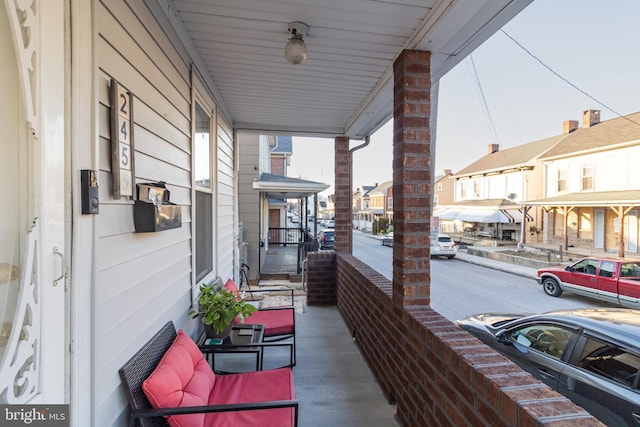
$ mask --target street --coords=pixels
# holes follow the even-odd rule
[[[453,321],[478,312],[492,312],[535,313],[560,309],[584,307],[598,307],[606,304],[598,301],[566,293],[558,298],[548,297],[534,280],[454,259],[434,258],[431,261],[431,306],[442,315]],[[393,248],[381,245],[379,240],[358,231],[353,231],[353,254],[389,279],[392,280],[392,252]]]

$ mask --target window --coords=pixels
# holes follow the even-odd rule
[[[441,191],[443,190],[443,186],[442,183],[437,183],[437,191]]]
[[[615,263],[610,261],[602,261],[600,267],[600,269],[598,275],[602,277],[607,277],[609,278],[613,276],[613,272],[615,267]]]
[[[434,195],[433,198],[433,202],[434,206],[437,206],[438,204],[438,195]]]
[[[393,197],[388,197],[388,209],[392,209],[393,207]]]
[[[557,176],[557,190],[558,192],[562,192],[567,191],[567,171],[565,170],[560,170],[559,168]]]
[[[594,190],[593,183],[593,177],[594,169],[593,164],[586,164],[582,166],[581,175],[582,179],[581,180],[581,190],[585,191],[586,190]]]
[[[213,216],[213,203],[211,173],[211,118],[197,102],[195,112],[194,154],[195,161],[194,174],[194,183],[196,188],[195,211],[195,229],[196,250],[195,256],[196,264],[195,269],[196,281],[202,280],[213,268]]]
[[[574,335],[572,331],[554,325],[544,324],[536,324],[517,329],[508,333],[508,339],[523,346],[539,351],[556,359],[561,359],[564,352],[570,341]]]
[[[594,373],[627,386],[632,387],[638,375],[640,368],[640,357],[614,344],[605,342],[595,338],[588,338],[580,359],[580,367]]]
[[[598,265],[598,260],[590,259],[586,259],[577,263],[572,266],[572,271],[582,273],[588,274],[595,275]]]
[[[640,262],[625,262],[627,263],[622,263],[620,273],[620,277],[632,277],[636,278],[640,277]]]

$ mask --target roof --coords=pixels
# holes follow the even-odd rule
[[[362,196],[364,197],[368,197],[369,193],[377,186],[362,186]]]
[[[622,190],[620,191],[584,192],[563,194],[545,199],[521,202],[522,205],[531,206],[631,206],[635,206],[640,205],[640,190]]]
[[[231,2],[227,0],[159,0],[146,3],[165,25],[166,39],[175,44],[179,39],[188,47],[184,59],[175,65],[175,70],[193,70],[210,88],[220,113],[237,131],[281,135],[348,136],[353,139],[362,139],[374,132],[391,118],[393,110],[393,63],[404,49],[431,52],[430,68],[433,81],[437,81],[527,6],[533,0],[460,0],[452,1],[430,0],[395,0],[390,2],[365,0],[318,1],[298,0],[248,0]],[[308,51],[308,59],[303,65],[291,65],[284,59],[284,47],[291,35],[288,29],[292,21],[301,21],[310,27],[304,41]]]
[[[276,146],[270,151],[271,153],[288,154],[292,153],[292,136],[277,136],[276,141]]]
[[[325,190],[330,186],[327,184],[283,176],[266,173],[262,173],[259,178],[253,181],[253,189],[266,193],[268,198],[283,199],[290,199],[306,197]]]
[[[553,158],[568,157],[584,152],[596,151],[613,148],[622,144],[630,143],[635,144],[640,144],[640,112],[601,122],[587,128],[580,128],[566,135],[562,142],[558,144],[546,152],[540,159],[549,160]]]
[[[393,184],[393,181],[385,181],[374,188],[368,192],[369,197],[370,196],[375,195],[379,193],[383,193],[387,191]]]
[[[502,150],[486,155],[453,175],[456,178],[483,173],[497,172],[526,167],[532,167],[536,164],[536,160],[543,154],[567,137],[567,133],[556,136],[528,143]]]

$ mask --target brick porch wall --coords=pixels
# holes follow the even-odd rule
[[[307,257],[307,305],[336,305],[336,253],[333,251],[320,251],[316,252],[308,252]]]
[[[546,426],[575,426],[586,427],[603,425],[585,411],[534,378],[427,306],[399,307],[392,302],[392,283],[367,265],[347,253],[333,253],[309,258],[309,271],[317,269],[316,262],[320,262],[324,272],[332,255],[337,266],[337,283],[336,294],[338,307],[362,354],[376,378],[387,399],[397,403],[397,420],[401,426],[506,426],[523,427]],[[309,275],[308,291],[315,288]]]

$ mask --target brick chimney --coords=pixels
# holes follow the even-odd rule
[[[563,134],[567,134],[572,132],[578,129],[579,123],[577,120],[567,120],[563,122]]]
[[[582,127],[584,128],[588,128],[600,122],[600,110],[585,110],[587,111],[583,111],[582,120]]]
[[[448,176],[452,174],[452,173],[451,169],[444,169],[443,174],[446,176]]]
[[[499,144],[489,144],[488,149],[488,154],[492,154],[499,151]]]

